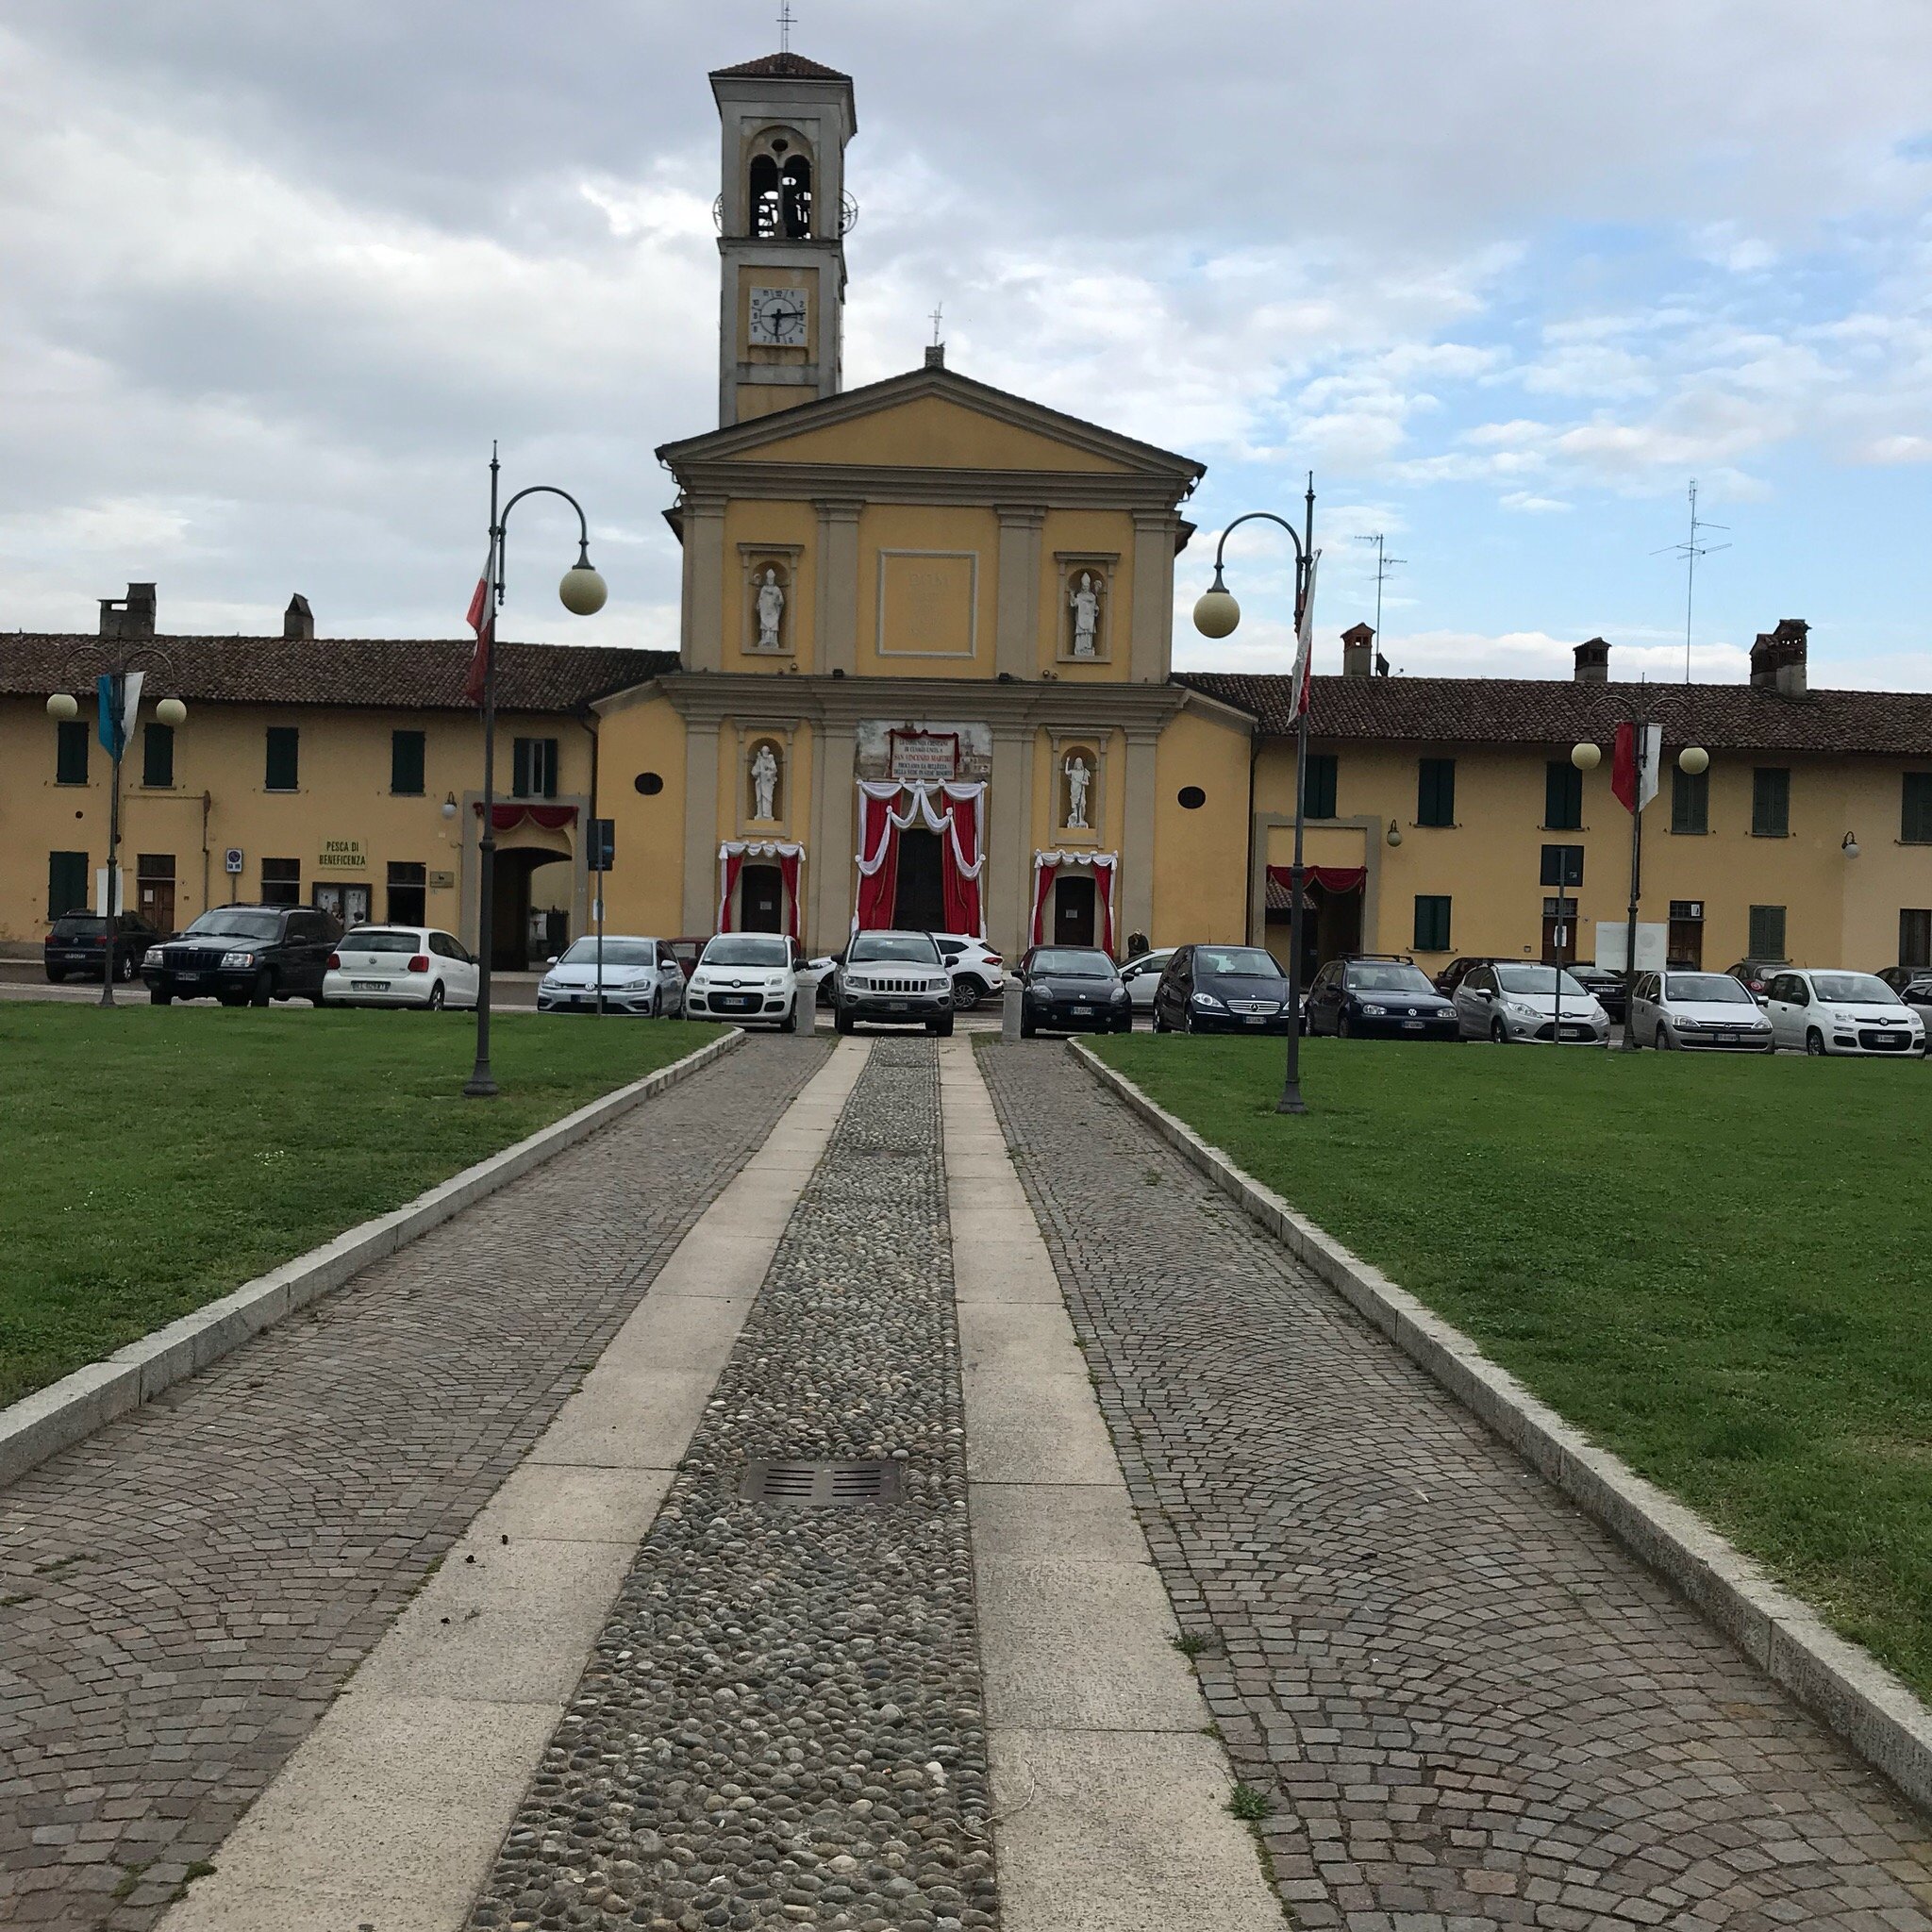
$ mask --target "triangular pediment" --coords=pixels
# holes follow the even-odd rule
[[[1204,470],[1193,461],[941,368],[928,368],[664,446],[657,453],[675,472],[686,463],[723,461],[840,467],[1107,475],[1171,479],[1178,491],[1188,489]]]

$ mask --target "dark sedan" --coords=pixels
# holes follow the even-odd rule
[[[1152,1006],[1155,1031],[1288,1033],[1296,1024],[1287,978],[1274,958],[1262,948],[1243,945],[1192,944],[1177,948],[1164,969]]]
[[[1099,948],[1046,945],[1031,948],[1021,960],[1017,973],[1022,986],[1021,1036],[1031,1039],[1040,1031],[1131,1031],[1133,1010],[1128,993],[1110,957]]]
[[[1567,967],[1571,976],[1595,997],[1613,1023],[1623,1023],[1627,1016],[1629,985],[1625,975],[1616,970],[1590,965],[1574,964]]]
[[[108,955],[108,922],[104,915],[72,910],[55,921],[43,942],[43,964],[48,981],[58,983],[74,976],[101,979]],[[146,949],[167,939],[136,913],[125,912],[116,916],[111,970],[117,981],[133,980]]]
[[[1307,1031],[1347,1038],[1374,1037],[1455,1041],[1461,1035],[1454,1003],[1438,992],[1429,978],[1409,959],[1391,957],[1337,958],[1322,966],[1309,991],[1307,1006]]]

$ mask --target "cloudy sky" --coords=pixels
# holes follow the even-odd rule
[[[1932,8],[1922,0],[799,0],[795,47],[857,77],[846,379],[867,382],[916,364],[938,302],[955,368],[1206,460],[1181,606],[1198,590],[1211,532],[1242,508],[1292,506],[1311,466],[1320,494],[1322,643],[1374,608],[1372,532],[1398,558],[1384,603],[1389,656],[1407,672],[1568,675],[1570,643],[1603,633],[1619,675],[1683,678],[1686,485],[1729,546],[1701,565],[1693,653],[1698,676],[1739,677],[1752,634],[1787,615],[1811,621],[1815,682],[1932,688]],[[300,589],[328,635],[454,636],[482,556],[489,439],[502,439],[509,482],[558,481],[586,500],[613,601],[602,618],[575,625],[548,599],[562,527],[524,526],[506,633],[675,644],[677,570],[654,445],[709,425],[715,407],[717,125],[704,74],[776,46],[768,0],[336,0],[326,8],[207,0],[0,0],[0,628],[83,628],[127,579],[158,579],[165,630],[262,631]],[[1279,555],[1237,538],[1249,624],[1222,646],[1176,629],[1177,662],[1274,669],[1286,655]]]

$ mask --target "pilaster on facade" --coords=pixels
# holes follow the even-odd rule
[[[683,885],[683,928],[690,934],[710,934],[716,924],[717,847],[721,837],[718,819],[720,724],[716,719],[688,719],[686,729],[686,780]]]
[[[1137,683],[1158,683],[1167,679],[1171,668],[1174,548],[1180,522],[1173,511],[1134,510],[1134,545],[1133,588],[1129,666],[1131,679]]]
[[[857,669],[858,591],[859,588],[858,526],[863,502],[853,498],[821,498],[815,504],[818,519],[818,546],[814,635],[814,671],[824,675],[841,671],[849,677]]]
[[[723,495],[687,496],[682,504],[684,569],[681,637],[682,664],[695,673],[722,670],[724,643],[724,537],[726,500]]]
[[[819,952],[843,946],[850,923],[856,887],[855,858],[855,791],[857,766],[856,727],[851,721],[824,724],[814,733],[814,780],[809,849],[815,874],[811,887],[811,915],[806,923],[807,944]]]
[[[1037,677],[1041,653],[1038,632],[1042,530],[1047,510],[1043,505],[997,506],[999,526],[996,595],[995,669],[998,674],[1019,679]]]
[[[1011,962],[1024,950],[1028,915],[1032,831],[1035,730],[1031,726],[1012,720],[993,723],[992,773],[987,794],[986,864],[983,904],[990,943]]]
[[[1153,935],[1156,851],[1158,730],[1141,727],[1125,731],[1124,809],[1119,904],[1121,944],[1131,933]]]

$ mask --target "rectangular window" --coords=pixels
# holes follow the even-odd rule
[[[1447,895],[1419,895],[1414,899],[1413,950],[1420,952],[1445,953],[1451,951],[1451,897]]]
[[[295,727],[271,727],[266,730],[265,789],[272,791],[292,791],[298,789],[299,766],[299,730]]]
[[[426,924],[426,869],[424,863],[391,861],[388,866],[387,920],[391,924],[422,926]]]
[[[1908,968],[1932,967],[1932,908],[1901,909],[1899,917],[1899,965]]]
[[[522,798],[553,798],[557,795],[558,741],[554,738],[516,738],[513,742],[513,795]]]
[[[1417,823],[1426,826],[1452,826],[1455,823],[1455,793],[1456,761],[1452,758],[1421,758],[1419,767]]]
[[[89,855],[83,852],[51,851],[49,855],[48,886],[48,919],[55,920],[73,910],[87,910],[89,907]]]
[[[420,730],[394,730],[391,735],[391,790],[392,794],[421,796],[425,789],[425,734]]]
[[[1782,906],[1753,906],[1749,908],[1747,955],[1753,961],[1782,962],[1786,958],[1786,908]]]
[[[1309,754],[1304,798],[1305,816],[1315,819],[1333,819],[1337,814],[1338,758],[1331,754]]]
[[[1790,768],[1756,768],[1754,772],[1752,834],[1760,837],[1782,837],[1790,835]]]
[[[1574,888],[1582,886],[1585,848],[1579,845],[1546,844],[1541,847],[1541,883],[1550,886]]]
[[[164,724],[149,723],[143,728],[142,785],[150,788],[168,789],[174,786],[174,728]]]
[[[270,905],[298,906],[302,904],[301,882],[301,863],[299,858],[265,858],[261,862],[261,902]]]
[[[87,785],[92,727],[84,719],[58,722],[57,728],[57,760],[56,782],[64,785]]]
[[[1700,835],[1708,833],[1708,771],[1692,774],[1674,768],[1673,779],[1671,832],[1674,834]]]
[[[1566,758],[1547,761],[1544,824],[1546,829],[1579,829],[1582,824],[1582,773]]]
[[[1932,843],[1932,772],[1904,774],[1902,784],[1901,841],[1908,843]]]

